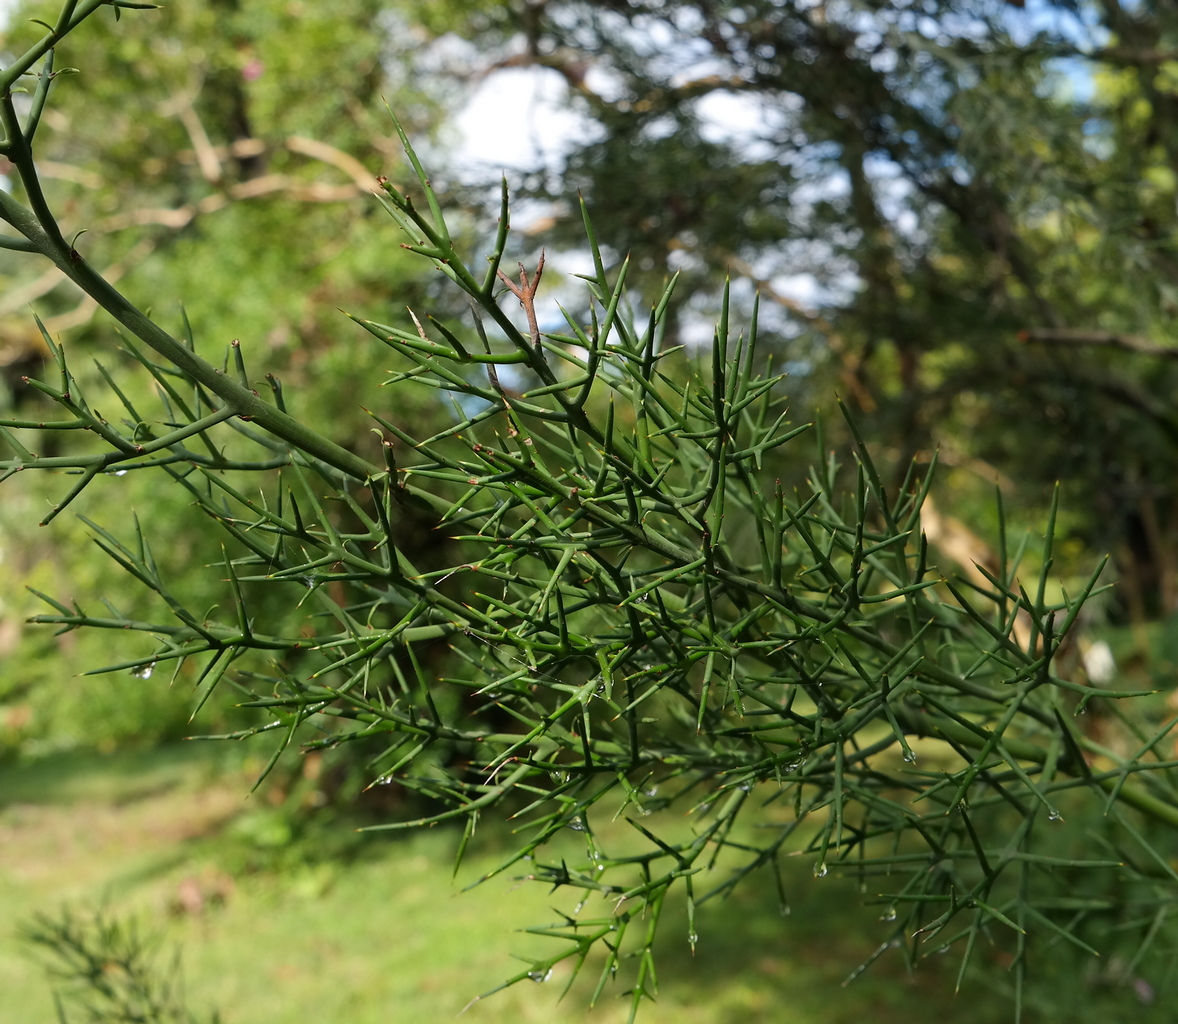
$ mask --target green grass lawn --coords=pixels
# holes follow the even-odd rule
[[[32,765],[0,768],[0,879],[4,925],[0,929],[0,986],[7,1024],[51,1024],[55,1019],[49,983],[16,928],[35,913],[105,904],[113,914],[133,914],[182,950],[189,1002],[197,1012],[219,1009],[226,1024],[426,1024],[453,1020],[472,999],[521,969],[517,957],[545,953],[550,941],[518,930],[555,920],[569,899],[518,877],[527,869],[515,869],[465,893],[462,886],[500,863],[508,848],[493,830],[475,839],[456,881],[450,877],[458,833],[442,829],[383,837],[343,856],[320,856],[308,840],[287,847],[279,815],[263,795],[248,796],[257,764],[243,759],[238,746],[192,744],[140,754],[56,757]],[[659,1000],[639,1018],[649,1024],[786,1021],[795,1024],[984,1022],[1012,1020],[1008,1001],[974,980],[954,998],[955,959],[938,958],[911,978],[887,956],[849,988],[839,984],[880,942],[879,908],[864,907],[850,880],[814,878],[808,863],[787,877],[792,913],[783,918],[771,891],[748,885],[728,901],[708,903],[698,911],[699,948],[691,955],[683,906],[671,905],[663,926]],[[568,971],[543,984],[525,983],[470,1005],[462,1019],[470,1024],[579,1021],[613,1024],[628,1017],[621,985],[608,986],[596,1010],[585,1005],[598,973],[591,963],[562,1001]],[[569,833],[571,858],[579,838]],[[257,870],[259,849],[268,868]]]

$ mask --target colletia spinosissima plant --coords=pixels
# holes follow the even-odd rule
[[[883,942],[914,964],[933,951],[958,950],[963,974],[983,943],[1009,947],[1019,999],[1034,940],[1090,952],[1109,934],[1134,937],[1136,966],[1164,930],[1178,879],[1160,841],[1178,824],[1172,763],[1156,752],[1167,727],[1133,734],[1126,751],[1108,750],[1076,726],[1074,715],[1095,697],[1124,697],[1057,674],[1056,656],[1099,574],[1075,595],[1049,600],[1054,510],[1045,535],[1038,578],[1028,589],[1016,576],[1025,545],[1009,552],[1004,535],[988,589],[945,580],[932,571],[918,518],[931,473],[887,489],[854,425],[849,475],[825,454],[801,493],[787,492],[772,473],[782,447],[804,443],[782,404],[782,377],[760,375],[756,315],[742,332],[723,309],[708,356],[688,367],[663,343],[674,281],[646,317],[635,318],[626,296],[627,262],[608,269],[587,217],[586,309],[556,331],[541,331],[535,303],[543,265],[514,281],[500,270],[510,236],[506,185],[493,251],[477,274],[450,235],[441,201],[398,124],[415,181],[411,191],[381,178],[379,198],[415,251],[470,300],[468,321],[356,322],[401,365],[367,400],[385,461],[376,465],[300,419],[273,375],[259,388],[236,341],[221,367],[200,356],[193,338],[175,339],[98,275],[59,229],[39,184],[32,146],[53,78],[53,47],[89,15],[110,3],[69,2],[47,37],[2,74],[3,152],[24,194],[0,193],[4,248],[48,258],[123,327],[123,348],[153,380],[159,408],[147,415],[104,370],[102,405],[122,404],[119,422],[102,417],[46,331],[56,375],[28,382],[58,408],[57,419],[3,421],[5,479],[36,468],[75,476],[47,523],[89,485],[119,473],[155,473],[202,510],[223,534],[224,560],[207,568],[226,595],[211,611],[185,601],[186,579],[168,575],[151,554],[161,539],[136,522],[129,537],[91,523],[99,545],[167,609],[157,622],[124,615],[109,601],[101,614],[42,595],[54,610],[37,623],[144,634],[153,649],[100,671],[170,667],[206,698],[219,684],[237,687],[269,720],[249,734],[278,734],[270,766],[293,744],[309,751],[363,742],[371,781],[393,781],[422,796],[429,815],[380,827],[464,824],[460,858],[481,817],[513,819],[519,844],[501,868],[574,893],[577,910],[536,931],[557,941],[506,983],[547,978],[562,960],[600,970],[593,1000],[616,980],[637,1010],[657,990],[653,945],[668,898],[686,905],[687,941],[696,945],[696,908],[743,885],[765,885],[786,905],[785,857],[808,855],[818,876],[849,873],[883,910]],[[417,436],[387,410],[390,392],[423,385],[454,401],[451,421],[430,436]],[[399,543],[407,519],[424,516],[447,538],[445,564],[421,568]],[[19,115],[11,91],[25,73],[37,81],[29,111]],[[585,841],[579,859],[548,850],[572,831]],[[102,450],[68,451],[78,433],[102,439]],[[40,456],[33,449],[48,436],[67,454]],[[430,652],[446,650],[443,679]]]

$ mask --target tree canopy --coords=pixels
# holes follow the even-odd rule
[[[1174,417],[1166,398],[1172,387],[1175,101],[1175,12],[1166,4],[1043,2],[1027,6],[994,0],[903,2],[551,3],[502,5],[517,16],[497,26],[499,46],[477,74],[530,64],[562,78],[569,103],[590,125],[556,172],[527,179],[521,194],[561,201],[580,189],[598,228],[656,290],[666,272],[679,270],[695,296],[716,292],[726,273],[752,277],[780,309],[762,315],[779,340],[795,400],[824,404],[832,384],[859,409],[869,430],[895,446],[897,466],[939,447],[945,459],[1015,484],[1011,499],[1041,509],[1056,480],[1062,482],[1078,543],[1116,554],[1123,608],[1136,616],[1166,614],[1174,607]],[[575,244],[577,219],[569,217],[544,238],[550,245]],[[468,26],[484,43],[495,29],[481,18]]]

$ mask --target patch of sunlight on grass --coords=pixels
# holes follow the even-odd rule
[[[73,759],[0,771],[0,841],[4,928],[0,930],[0,991],[23,993],[19,1003],[6,999],[6,1024],[46,1024],[54,1018],[48,982],[15,937],[15,925],[38,910],[54,912],[64,901],[83,908],[105,901],[113,913],[137,912],[144,923],[181,948],[189,1002],[197,1013],[220,1009],[225,1024],[427,1024],[453,1020],[470,1000],[522,969],[518,956],[549,954],[551,941],[518,930],[556,920],[570,908],[568,896],[516,878],[528,870],[522,864],[466,893],[460,888],[503,862],[510,842],[490,829],[476,838],[456,881],[450,877],[458,833],[441,829],[395,836],[369,845],[354,860],[308,859],[281,871],[244,873],[228,853],[225,825],[260,802],[247,797],[251,779],[221,748],[190,745],[181,753],[165,751],[121,757]],[[662,996],[639,1017],[644,1024],[770,1024],[788,1015],[791,1024],[918,1023],[948,1019],[966,1024],[1008,1019],[1008,1007],[975,990],[955,1002],[951,994],[955,962],[936,964],[909,980],[895,961],[884,962],[846,990],[839,983],[880,942],[879,908],[863,908],[853,883],[833,877],[817,880],[801,858],[785,878],[793,912],[783,919],[769,889],[753,883],[728,900],[708,902],[698,909],[699,953],[691,956],[684,904],[668,899],[657,959]],[[591,958],[565,1000],[557,1002],[571,975],[567,966],[545,984],[525,983],[472,1004],[461,1019],[467,1024],[581,1021],[621,1024],[629,1014],[622,981],[608,985],[597,1009],[586,1008],[602,962]],[[589,902],[586,915],[605,916],[613,904]],[[569,863],[579,856],[581,838],[569,833]],[[623,828],[605,837],[620,843]]]

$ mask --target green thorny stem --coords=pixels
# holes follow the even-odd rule
[[[1035,593],[1024,591],[1004,557],[991,591],[968,595],[928,571],[918,512],[930,481],[906,481],[893,502],[853,424],[857,475],[848,516],[837,510],[834,462],[812,472],[810,496],[795,503],[757,479],[767,455],[804,431],[771,414],[780,377],[755,375],[756,311],[747,337],[731,342],[727,293],[711,353],[710,374],[683,385],[657,367],[672,281],[640,333],[627,320],[624,261],[611,282],[587,216],[584,222],[594,262],[588,328],[566,313],[570,334],[541,333],[533,304],[543,265],[507,288],[523,304],[529,327],[522,332],[498,302],[509,227],[506,183],[488,271],[477,277],[457,251],[435,192],[400,124],[396,125],[428,210],[381,178],[382,203],[419,252],[472,300],[476,345],[434,319],[413,331],[356,320],[413,367],[397,376],[477,400],[478,411],[423,441],[376,414],[372,418],[413,452],[414,464],[375,466],[294,418],[160,328],[91,268],[57,225],[37,179],[32,140],[53,79],[53,45],[106,2],[66,3],[57,27],[2,75],[0,150],[18,174],[29,205],[0,192],[0,217],[15,230],[0,246],[46,257],[133,335],[224,404],[182,428],[185,438],[234,416],[257,425],[284,443],[289,501],[250,498],[206,466],[206,491],[164,466],[248,555],[223,559],[238,621],[229,626],[189,610],[160,576],[143,537],[129,546],[95,525],[102,548],[167,602],[180,625],[90,615],[58,603],[40,622],[151,633],[160,647],[120,669],[211,655],[198,680],[206,695],[246,651],[273,658],[274,675],[240,671],[254,706],[272,714],[283,739],[270,764],[313,716],[334,721],[314,748],[382,735],[394,737],[367,767],[450,808],[396,827],[466,818],[468,840],[481,811],[522,798],[533,835],[508,862],[518,862],[568,827],[585,834],[590,867],[536,863],[533,877],[642,907],[539,929],[570,944],[511,980],[542,977],[562,958],[581,962],[597,942],[609,950],[598,993],[637,931],[635,1006],[656,987],[650,947],[667,892],[682,883],[689,911],[761,866],[775,871],[786,842],[802,843],[825,874],[828,856],[887,877],[908,864],[910,879],[888,898],[907,907],[897,929],[911,958],[963,913],[967,960],[981,929],[1000,922],[1025,937],[1024,911],[1059,927],[1031,903],[998,899],[998,880],[1009,867],[1023,892],[1032,869],[1122,868],[1131,858],[1112,842],[1117,859],[1047,857],[1029,846],[1037,814],[1059,820],[1054,798],[1087,788],[1146,854],[1137,879],[1178,878],[1115,805],[1124,803],[1165,827],[1178,827],[1170,762],[1153,760],[1167,724],[1122,756],[1069,724],[1065,702],[1129,696],[1056,677],[1051,664],[1099,575],[1058,605],[1046,602],[1054,506]],[[243,582],[303,581],[339,633],[264,632],[246,607]],[[390,509],[416,500],[481,556],[421,574],[396,545]],[[440,709],[420,648],[448,641],[464,675],[445,680],[501,712],[497,721]],[[588,814],[609,793],[650,848],[611,859],[598,844]],[[733,832],[738,815],[761,783],[779,807],[792,792],[794,818],[756,844]],[[656,839],[639,818],[693,794],[698,825],[684,840]],[[338,486],[335,498],[363,528],[345,536],[301,471],[307,466]],[[693,879],[724,851],[745,856],[732,879],[696,900]],[[965,766],[917,772],[909,738],[934,737]],[[1012,809],[1021,822],[1008,839],[977,834],[974,818]],[[21,124],[11,87],[42,60],[31,110]],[[523,395],[507,391],[498,376],[509,368],[535,377]],[[733,523],[755,538],[759,563],[738,556]],[[601,880],[605,864],[640,876],[623,885]],[[354,588],[354,601],[324,595],[323,582]],[[19,447],[15,467],[69,465],[25,455]],[[1030,619],[1030,639],[1015,642],[1016,616]],[[491,444],[477,431],[492,420],[504,427]],[[356,481],[373,492],[367,506],[347,490]],[[98,431],[127,458],[126,439]],[[210,494],[249,511],[239,520]],[[806,818],[824,819],[813,834],[798,832]],[[634,416],[624,429],[614,399]],[[68,409],[69,395],[43,389]],[[502,335],[491,344],[483,317]],[[925,843],[916,854],[899,837]],[[899,747],[901,767],[885,761]]]
[[[19,233],[20,238],[0,237],[0,247],[43,254],[67,277],[132,334],[223,401],[229,414],[254,422],[288,444],[292,453],[301,453],[361,482],[382,475],[383,470],[350,452],[269,403],[254,390],[228,376],[157,325],[90,266],[78,249],[66,240],[43,194],[35,163],[33,143],[40,114],[56,74],[53,70],[54,44],[102,6],[133,8],[154,6],[128,3],[112,4],[110,0],[85,0],[66,4],[56,28],[0,75],[0,124],[3,128],[0,153],[10,161],[29,199],[26,207],[7,192],[0,191],[0,217]],[[43,57],[32,110],[22,125],[13,100],[13,84]]]

